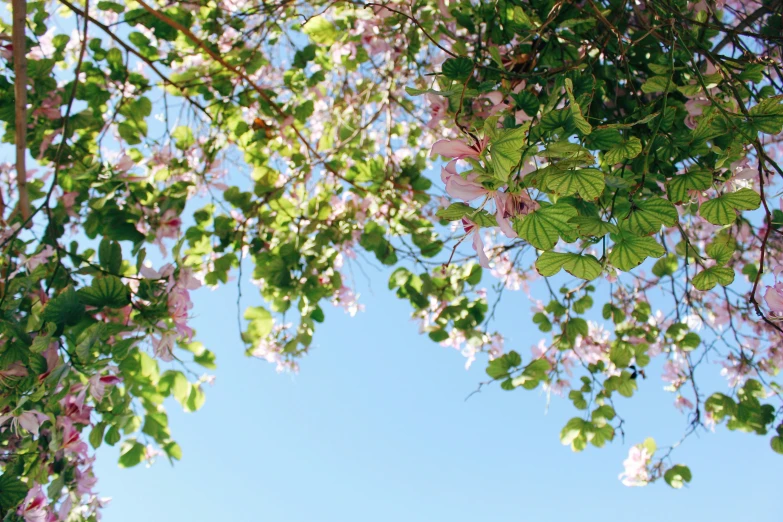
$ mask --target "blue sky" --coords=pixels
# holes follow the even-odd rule
[[[480,362],[466,372],[462,356],[419,335],[417,325],[409,319],[409,307],[386,290],[386,274],[367,267],[373,283],[368,289],[362,277],[358,282],[367,310],[353,318],[332,307],[298,376],[276,374],[272,364],[244,357],[236,326],[235,286],[194,293],[197,335],[218,357],[217,379],[201,412],[184,414],[176,403],[169,404],[172,431],[184,450],[184,460],[171,467],[164,458],[150,468],[119,469],[116,464],[118,448],[101,448],[97,465],[100,494],[114,497],[104,516],[110,522],[146,520],[317,522],[466,521],[507,519],[523,521],[556,520],[574,517],[590,520],[619,515],[641,521],[746,520],[767,521],[780,520],[774,504],[783,475],[778,457],[769,448],[768,438],[719,430],[690,438],[674,457],[690,466],[695,478],[688,488],[676,491],[662,483],[642,488],[626,488],[617,480],[629,446],[653,435],[662,446],[678,440],[688,421],[671,406],[674,396],[665,392],[657,374],[641,382],[638,396],[618,403],[618,410],[628,422],[625,444],[618,438],[612,446],[576,454],[559,442],[559,430],[574,411],[569,401],[554,397],[547,412],[546,397],[538,391],[503,392],[495,386],[464,400],[485,376]],[[501,310],[498,325],[508,335],[507,349],[518,349],[526,358],[539,336],[529,317],[529,304],[523,294],[512,294]],[[244,304],[261,304],[250,284],[243,287]]]

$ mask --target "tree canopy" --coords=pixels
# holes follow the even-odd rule
[[[624,437],[624,421],[616,398],[633,398],[640,386],[660,386],[644,369],[658,367],[674,406],[689,415],[682,439],[658,448],[654,440],[633,441],[620,480],[632,487],[662,480],[677,489],[692,480],[690,468],[676,460],[676,447],[702,429],[730,429],[766,436],[775,453],[783,453],[783,390],[775,379],[783,365],[783,182],[783,25],[781,0],[496,0],[312,1],[204,0],[178,1],[12,0],[0,20],[0,117],[7,160],[0,167],[0,515],[10,521],[98,520],[102,501],[95,487],[93,447],[121,444],[120,466],[129,467],[159,457],[182,458],[162,403],[171,396],[188,412],[201,408],[215,357],[189,325],[192,290],[253,279],[263,306],[241,304],[238,322],[247,355],[271,362],[278,372],[299,371],[331,303],[354,315],[363,308],[346,275],[352,264],[372,262],[393,268],[388,289],[409,303],[423,334],[464,354],[466,365],[485,364],[489,384],[511,391],[542,389],[574,403],[574,417],[562,428],[561,441],[576,452]],[[510,291],[527,292],[534,310],[518,312],[540,330],[527,346],[504,346],[504,335],[517,327],[492,321]]]

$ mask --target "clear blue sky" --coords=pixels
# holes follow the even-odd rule
[[[217,380],[202,411],[185,415],[175,402],[169,405],[171,427],[184,452],[184,459],[173,467],[163,458],[150,468],[119,469],[116,464],[118,448],[101,448],[97,465],[100,494],[114,497],[104,516],[108,522],[167,521],[386,522],[515,520],[524,522],[576,518],[589,521],[618,516],[641,521],[754,520],[760,522],[781,520],[776,504],[783,475],[780,458],[769,449],[768,438],[719,430],[689,439],[674,457],[690,465],[695,478],[688,488],[676,491],[662,483],[642,488],[626,488],[617,480],[629,446],[653,435],[662,446],[679,439],[687,420],[671,406],[674,396],[664,392],[658,374],[641,382],[638,397],[618,403],[618,411],[628,420],[627,441],[577,454],[559,443],[559,430],[574,411],[569,401],[555,398],[545,414],[546,398],[538,391],[504,392],[495,387],[463,400],[485,376],[482,363],[465,372],[462,356],[419,335],[417,325],[409,320],[409,306],[386,291],[386,274],[370,268],[373,296],[360,275],[358,283],[367,311],[353,318],[331,307],[299,375],[276,375],[272,364],[244,357],[236,326],[235,287],[195,292],[195,324],[200,339],[218,354]],[[507,300],[498,322],[509,338],[506,348],[519,350],[525,358],[539,337],[529,318],[529,304],[521,292]],[[244,287],[244,305],[261,303],[250,284]]]

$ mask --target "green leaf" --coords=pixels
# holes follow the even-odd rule
[[[679,215],[677,210],[671,202],[662,198],[656,197],[652,197],[648,199],[633,203],[630,213],[624,218],[619,221],[622,227],[637,235],[646,235],[660,231],[662,225],[669,227],[673,226],[679,221]]]
[[[652,269],[653,274],[658,277],[670,276],[674,274],[678,267],[678,257],[673,254],[668,254],[657,261],[654,265]]]
[[[246,333],[246,342],[255,343],[261,339],[269,335],[272,331],[274,320],[270,312],[262,307],[248,307],[245,312],[244,317],[250,321]]]
[[[560,253],[548,251],[541,254],[536,262],[536,268],[541,275],[549,277],[554,275],[563,269],[570,274],[576,277],[587,280],[593,280],[599,276],[602,268],[600,263],[593,255],[581,255],[574,253]]]
[[[123,468],[127,468],[135,466],[142,462],[145,452],[145,446],[138,442],[134,439],[130,439],[123,444],[119,459],[119,465]]]
[[[702,291],[710,290],[719,284],[723,286],[727,286],[733,282],[735,276],[735,272],[732,268],[717,266],[712,266],[702,271],[693,278],[692,282],[695,288]]]
[[[771,438],[770,443],[771,447],[775,452],[779,454],[783,454],[783,437],[779,436],[775,436]]]
[[[539,99],[532,93],[528,91],[522,91],[517,94],[512,93],[511,95],[515,102],[517,107],[525,112],[529,116],[534,117],[537,115],[540,105]]]
[[[611,347],[609,355],[610,361],[614,363],[619,368],[627,368],[634,355],[634,353],[626,343],[617,341]]]
[[[623,143],[623,138],[619,131],[615,129],[595,129],[590,135],[587,141],[588,147],[592,150],[608,150]]]
[[[713,179],[711,171],[699,169],[694,169],[681,175],[675,176],[666,182],[667,191],[670,201],[677,204],[690,200],[689,190],[704,191],[711,187]]]
[[[499,131],[497,135],[491,140],[489,145],[494,176],[502,181],[507,181],[511,171],[521,160],[522,152],[526,139],[527,132],[529,125],[527,124],[513,129],[507,129]]]
[[[473,64],[470,59],[463,57],[459,57],[455,58],[450,58],[445,61],[442,66],[442,72],[447,78],[460,81],[466,80],[473,73]]]
[[[569,78],[565,78],[565,85],[567,96],[569,100],[569,106],[574,124],[583,136],[589,135],[592,131],[592,127],[583,116],[580,105],[577,102],[573,94],[573,81]]]
[[[639,265],[648,257],[661,257],[664,253],[664,248],[652,237],[642,237],[631,234],[627,232],[621,232],[620,234],[611,236],[615,243],[609,255],[609,260],[612,265],[621,270],[627,272]]]
[[[111,446],[117,443],[121,438],[120,432],[116,426],[110,426],[104,438],[105,442]]]
[[[584,200],[596,200],[602,193],[605,187],[604,174],[601,170],[591,168],[562,170],[556,168],[546,169],[543,181],[546,191],[553,192],[560,196],[569,196],[578,193]]]
[[[732,240],[719,239],[709,244],[706,249],[706,253],[720,265],[724,265],[729,262],[735,253],[736,243]]]
[[[524,31],[530,30],[535,28],[535,24],[526,13],[522,7],[518,6],[514,6],[513,11],[513,16],[512,20],[516,30],[520,35]]]
[[[653,76],[642,84],[642,91],[647,94],[658,93],[662,93],[673,89],[674,85],[670,77],[660,76]]]
[[[309,36],[312,41],[318,44],[329,45],[333,44],[339,35],[337,29],[332,22],[322,15],[319,15],[309,18],[302,28],[303,32]]]
[[[181,460],[182,456],[182,450],[180,446],[175,442],[169,442],[163,446],[163,448],[169,458],[173,460]]]
[[[475,209],[464,203],[456,202],[458,203],[452,203],[448,208],[440,209],[436,212],[436,216],[444,220],[453,221],[461,220],[467,214],[474,212]]]
[[[185,405],[185,411],[189,412],[193,412],[199,410],[203,405],[206,399],[205,395],[200,386],[192,386],[190,394]]]
[[[691,472],[687,466],[681,465],[676,465],[668,469],[664,474],[664,479],[671,487],[677,489],[682,488],[683,485],[690,482],[692,478]]]
[[[120,275],[120,273],[122,262],[122,251],[120,245],[115,241],[104,238],[99,245],[99,260],[102,267],[112,274]]]
[[[554,247],[560,237],[570,237],[574,227],[568,221],[577,215],[576,208],[559,201],[556,205],[543,206],[520,219],[514,220],[514,229],[521,237],[540,250],[549,250]]]
[[[90,432],[89,437],[89,441],[92,447],[96,449],[100,446],[103,440],[106,423],[104,422],[99,422],[94,426]]]
[[[4,511],[9,511],[16,507],[23,500],[27,494],[28,488],[26,484],[10,473],[7,472],[0,475],[0,507]]]
[[[107,1],[101,1],[97,3],[97,8],[101,10],[110,10],[120,14],[125,11],[125,7],[121,4],[115,2]]]
[[[783,95],[779,95],[762,100],[755,106],[749,109],[749,113],[753,127],[761,132],[774,135],[783,131]]]
[[[127,122],[121,122],[118,126],[118,131],[120,136],[126,141],[128,145],[136,145],[141,143],[141,139],[139,137],[140,133],[136,126],[131,124]]]
[[[177,126],[173,131],[171,135],[176,143],[176,147],[182,150],[186,150],[190,148],[193,144],[195,140],[194,136],[190,127],[184,126]]]
[[[684,337],[675,343],[681,348],[686,351],[690,351],[695,349],[701,344],[701,339],[699,335],[694,332],[687,332]]]
[[[83,288],[79,290],[78,295],[81,302],[86,305],[95,307],[100,309],[105,307],[114,308],[122,308],[130,303],[130,299],[128,290],[119,277],[108,275],[94,278],[90,287]]]
[[[515,387],[520,386],[524,387],[526,389],[535,389],[541,381],[547,379],[547,374],[551,368],[550,363],[545,359],[540,358],[534,360],[526,366],[521,375],[518,376],[512,379],[512,383]]]
[[[754,210],[759,208],[761,202],[759,194],[752,190],[747,188],[743,188],[735,192],[722,194],[717,197],[703,203],[699,211],[700,215],[709,222],[716,225],[728,225],[733,223],[737,219],[737,215],[736,211],[747,210]]]
[[[657,449],[657,445],[653,437],[648,437],[642,442],[641,446],[646,449],[649,455],[651,456],[655,453]]]
[[[580,236],[601,237],[609,233],[618,233],[619,231],[617,226],[611,223],[603,221],[598,216],[578,216],[571,219],[569,222],[577,227]]]
[[[84,305],[80,301],[79,297],[72,287],[68,287],[67,289],[49,301],[47,303],[43,311],[42,320],[55,323],[59,326],[69,325],[73,325],[79,322],[84,315]]]
[[[604,160],[611,165],[622,162],[623,160],[632,159],[639,155],[642,151],[642,146],[640,141],[637,137],[633,137],[628,140],[620,144],[614,146],[606,152],[604,154]]]
[[[577,440],[584,437],[583,432],[585,429],[588,422],[578,417],[574,417],[568,421],[561,431],[560,436],[561,443],[564,445],[570,445],[573,451],[578,451],[584,448],[584,444],[574,444]]]

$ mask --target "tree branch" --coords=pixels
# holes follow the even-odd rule
[[[13,47],[15,103],[16,174],[18,193],[18,208],[23,222],[28,219],[30,210],[26,175],[26,159],[27,107],[27,78],[26,39],[25,32],[27,11],[25,0],[12,0],[13,17],[12,36]]]

